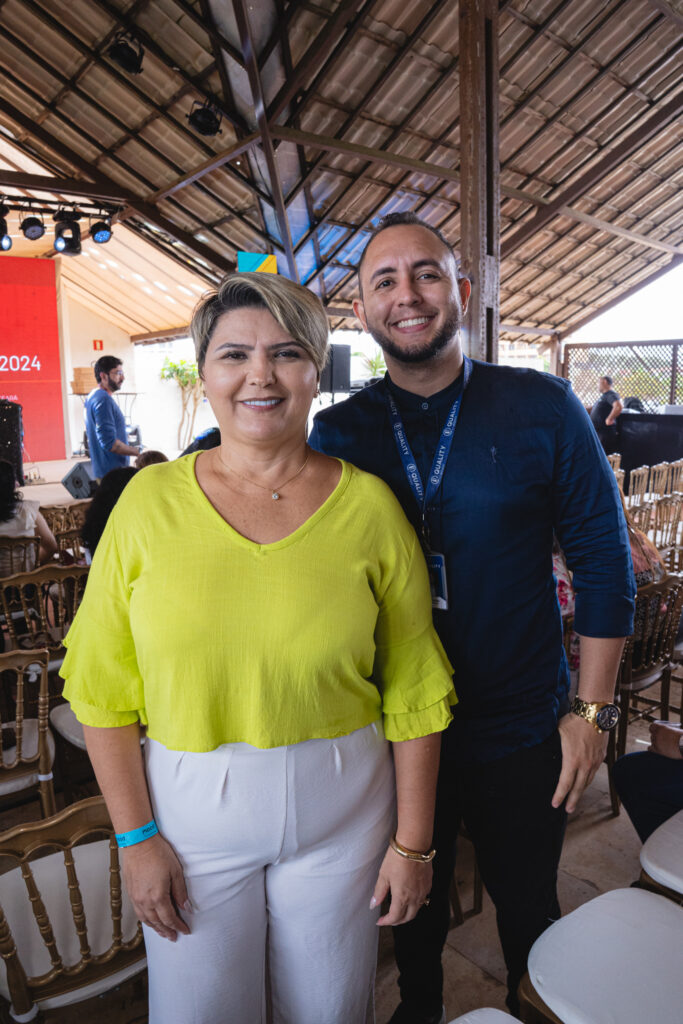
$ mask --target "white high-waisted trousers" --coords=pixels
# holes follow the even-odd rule
[[[194,912],[184,915],[192,932],[172,943],[145,926],[149,973],[150,1024],[263,1024],[266,1020],[266,948],[273,1024],[365,1024],[374,1020],[373,997],[379,910],[369,911],[369,903],[395,818],[395,783],[390,747],[377,723],[340,738],[314,740],[272,749],[258,749],[243,743],[227,744],[209,753],[177,752],[149,739],[146,745],[147,776],[157,825],[180,858]]]

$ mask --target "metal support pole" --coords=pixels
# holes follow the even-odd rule
[[[498,9],[495,0],[459,0],[460,64],[461,246],[462,270],[472,281],[472,293],[463,332],[464,351],[472,357],[497,363],[499,327],[499,279],[500,245],[499,221],[500,199],[498,129]]]

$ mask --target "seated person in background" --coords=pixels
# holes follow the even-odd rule
[[[163,453],[161,451],[149,449],[142,452],[138,455],[135,461],[135,466],[137,469],[141,469],[149,465],[163,463],[169,461],[167,456]]]
[[[213,427],[205,430],[196,436],[190,444],[181,454],[181,456],[189,454],[198,451],[209,450],[221,444],[221,437],[219,427]]]
[[[42,514],[39,512],[40,502],[36,500],[24,500],[20,492],[16,491],[16,480],[14,468],[9,462],[0,459],[0,538],[38,537],[40,541],[38,560],[41,565],[51,560],[58,550],[57,542]],[[33,551],[27,551],[27,561],[25,565],[12,564],[9,550],[2,550],[0,554],[0,576],[4,577],[20,571],[30,571],[35,568]]]
[[[89,562],[91,562],[110,515],[119,498],[126,486],[138,470],[133,467],[122,467],[110,471],[104,475],[87,511],[81,534],[84,544],[89,554]]]
[[[644,842],[658,827],[683,808],[683,730],[680,725],[660,721],[650,724],[651,748],[647,751],[627,754],[616,762],[613,769],[613,778],[620,798],[640,838]]]

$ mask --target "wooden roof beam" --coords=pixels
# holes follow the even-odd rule
[[[270,189],[273,199],[276,217],[290,276],[295,282],[299,280],[285,203],[274,150],[273,141],[266,114],[265,100],[248,12],[247,0],[232,0],[233,8],[235,14],[245,66],[247,73],[257,123],[270,180]]]
[[[550,200],[506,239],[501,247],[501,259],[505,258],[526,242],[557,215],[561,208],[566,207],[586,193],[651,139],[675,120],[683,109],[683,90],[662,106],[637,129],[627,136],[617,145],[611,148],[606,154],[555,198]]]

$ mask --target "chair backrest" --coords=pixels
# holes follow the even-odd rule
[[[48,505],[46,506],[41,506],[40,511],[45,519],[49,528],[53,534],[74,527],[70,517],[69,506],[61,505]]]
[[[637,591],[634,621],[634,634],[627,639],[622,660],[622,680],[627,685],[632,673],[648,671],[664,666],[670,661],[683,609],[683,579],[676,576],[669,576],[657,583],[650,583]]]
[[[644,466],[630,471],[628,494],[626,499],[629,506],[640,503],[647,490],[648,481],[650,473],[650,467]]]
[[[618,468],[613,471],[618,486],[623,494],[624,481],[625,477],[625,472],[622,468]]]
[[[670,463],[669,493],[679,493],[683,492],[683,458]]]
[[[614,471],[620,469],[621,465],[621,454],[617,453],[614,453],[608,456],[607,456],[609,464]]]
[[[47,647],[53,653],[62,652],[62,643],[82,599],[88,575],[88,566],[62,566],[50,564],[28,573],[17,574],[0,581],[0,602],[10,640],[14,649],[31,649]]]
[[[645,534],[654,529],[655,517],[655,502],[642,502],[641,504],[635,505],[629,509],[629,514],[634,526]]]
[[[34,650],[29,652],[19,651],[0,654],[0,728],[2,732],[2,745],[0,757],[0,795],[38,785],[42,812],[45,817],[54,813],[56,808],[52,776],[52,758],[49,740],[48,704],[49,700],[47,667],[49,654],[48,650]]]
[[[652,467],[650,472],[649,489],[650,493],[662,496],[668,493],[669,480],[670,474],[670,464],[667,462],[663,462]]]
[[[38,563],[40,539],[33,535],[32,537],[20,537],[16,538],[0,537],[0,579],[14,574],[33,570]]]
[[[108,814],[102,797],[93,797],[70,806],[46,821],[16,827],[0,835],[0,868],[3,872],[0,893],[0,958],[0,993],[10,998],[16,1016],[33,1012],[36,1002],[75,993],[70,1002],[78,1002],[78,990],[111,977],[111,987],[118,983],[117,975],[138,963],[144,965],[144,948],[141,929],[122,885],[118,851]]]
[[[63,564],[85,564],[85,551],[81,535],[80,527],[67,530],[59,531],[54,535],[57,542],[60,561]]]
[[[654,545],[661,550],[676,546],[683,507],[683,494],[663,496],[656,502],[655,509],[654,532]]]

